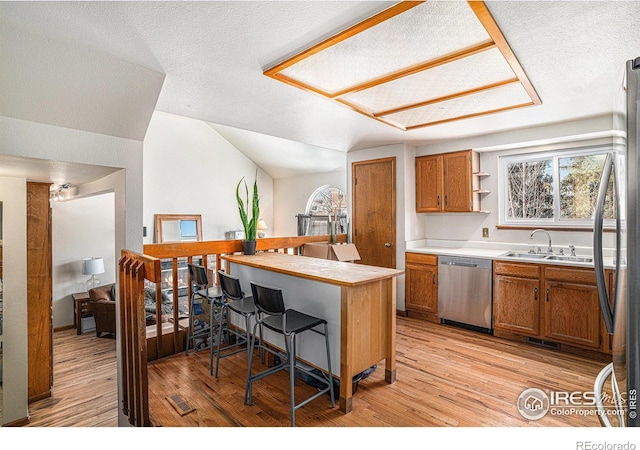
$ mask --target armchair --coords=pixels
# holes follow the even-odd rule
[[[96,334],[98,338],[103,333],[110,333],[115,335],[116,331],[116,313],[115,290],[115,283],[94,288],[89,291],[90,302],[96,325]]]

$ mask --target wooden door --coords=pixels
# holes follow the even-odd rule
[[[455,212],[469,212],[473,210],[472,199],[472,166],[471,151],[463,151],[444,154],[442,163],[443,167],[444,199],[444,211]]]
[[[540,329],[540,304],[539,279],[524,278],[505,275],[497,275],[494,280],[494,328],[501,329],[531,336],[538,336]]]
[[[353,219],[353,241],[361,257],[359,263],[364,264],[390,268],[396,268],[396,198],[395,175],[395,157],[352,163]]]
[[[52,308],[52,261],[51,238],[51,211],[49,201],[49,183],[34,183],[28,182],[27,187],[27,293],[28,335],[28,397],[30,402],[50,396],[53,376],[53,339]]]
[[[424,156],[416,158],[416,212],[438,212],[442,210],[442,155],[433,155],[431,156]]]

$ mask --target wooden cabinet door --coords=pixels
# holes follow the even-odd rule
[[[416,158],[416,212],[438,212],[442,210],[442,159],[441,155],[434,155],[432,156],[425,156]]]
[[[597,286],[546,280],[545,285],[545,336],[552,340],[570,343],[593,348],[600,348],[600,310]]]
[[[442,155],[443,175],[443,183],[444,203],[443,210],[449,212],[468,212],[473,211],[472,198],[472,166],[471,151],[462,151]]]
[[[437,314],[437,266],[432,266],[413,264],[407,264],[405,268],[406,280],[406,293],[405,298],[406,308],[429,313]]]
[[[494,279],[494,328],[501,329],[530,336],[538,336],[540,332],[540,284],[539,279],[524,278],[505,275],[497,275]]]

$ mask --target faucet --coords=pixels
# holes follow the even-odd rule
[[[547,253],[551,254],[553,251],[551,243],[551,239],[550,235],[546,230],[542,229],[535,229],[530,235],[530,239],[533,239],[534,234],[535,234],[538,232],[542,232],[546,234],[548,239],[548,244]]]

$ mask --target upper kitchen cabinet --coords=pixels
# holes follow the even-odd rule
[[[481,195],[485,192],[480,189],[480,180],[483,175],[479,170],[479,153],[469,150],[416,157],[416,212],[476,212],[481,210]]]

